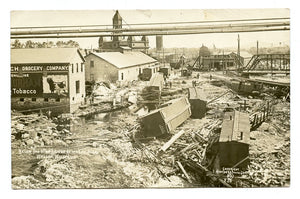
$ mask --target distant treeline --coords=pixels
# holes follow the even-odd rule
[[[78,42],[72,40],[66,41],[58,41],[55,43],[51,41],[47,42],[36,42],[29,40],[23,43],[16,39],[11,44],[11,48],[45,48],[60,47],[58,48],[67,47],[74,47],[79,48],[79,46]]]

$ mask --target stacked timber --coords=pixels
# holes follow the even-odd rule
[[[151,103],[151,102],[159,104],[158,103],[161,95],[161,91],[163,87],[164,81],[163,74],[159,73],[155,73],[151,78],[148,86],[145,87],[142,91],[141,95],[144,101],[144,102]]]

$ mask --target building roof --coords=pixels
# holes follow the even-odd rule
[[[24,49],[11,49],[11,64],[28,64],[37,63],[41,64],[45,63],[70,63],[75,53],[78,53],[82,60],[84,61],[84,59],[81,54],[77,49],[78,48],[28,48]]]
[[[249,116],[247,113],[243,113],[238,111],[235,111],[231,112],[226,112],[224,116],[219,142],[229,142],[234,141],[242,143],[249,144],[250,140],[250,125]]]
[[[117,67],[118,68],[123,68],[135,66],[150,63],[156,62],[158,61],[149,56],[141,52],[128,52],[124,53],[116,52],[107,52],[97,53],[93,52],[92,54],[104,60]]]
[[[245,51],[240,51],[240,56],[244,58],[251,58],[253,55]],[[237,55],[237,52],[231,52],[236,55]]]
[[[253,55],[245,51],[240,51],[240,56],[244,58],[251,58]]]
[[[121,49],[126,50],[131,50],[133,49],[127,46],[120,46]]]

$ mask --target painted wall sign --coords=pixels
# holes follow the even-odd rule
[[[14,97],[42,97],[43,93],[42,78],[42,74],[32,73],[31,74],[27,74],[24,76],[19,76],[11,77],[11,96]]]
[[[48,71],[68,71],[69,68],[68,65],[45,65],[41,66],[35,65],[27,65],[25,66],[11,66],[11,72],[31,72]]]
[[[23,73],[21,74],[11,74],[11,96],[14,97],[61,97],[68,97],[68,78],[67,74],[52,74],[45,76],[41,73]]]

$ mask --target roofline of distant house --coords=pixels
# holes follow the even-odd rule
[[[112,63],[106,60],[101,57],[100,57],[96,54],[93,52],[92,52],[88,55],[84,57],[86,57],[92,54],[97,57],[103,60],[108,62],[112,65],[118,69],[119,69],[129,68],[134,67],[142,64],[138,64],[137,64],[129,66],[123,67],[118,67]],[[155,61],[144,63],[143,64],[149,64],[153,63],[158,62],[156,59]],[[152,56],[151,58],[153,59]]]

